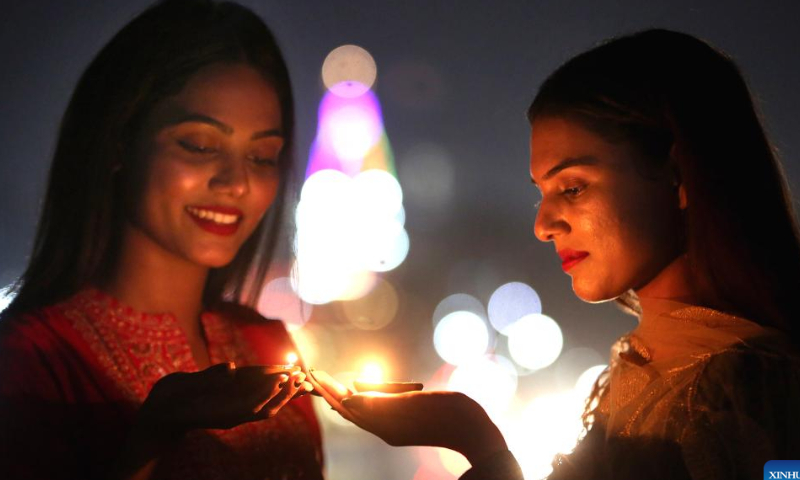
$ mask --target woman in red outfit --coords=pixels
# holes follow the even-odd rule
[[[0,474],[5,478],[248,478],[322,479],[319,429],[309,399],[300,395],[311,388],[299,368],[265,367],[284,364],[294,347],[281,322],[263,319],[252,310],[274,249],[284,207],[293,146],[293,102],[287,68],[270,31],[256,15],[239,5],[201,0],[165,0],[137,16],[104,47],[81,78],[63,119],[33,254],[0,327]]]

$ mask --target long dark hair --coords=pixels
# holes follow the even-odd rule
[[[45,199],[29,265],[15,287],[16,296],[4,314],[20,312],[54,303],[109,275],[118,256],[125,211],[126,182],[141,169],[131,152],[144,120],[158,102],[179,92],[191,76],[204,67],[217,63],[245,63],[260,72],[276,91],[280,101],[285,142],[280,159],[280,190],[269,212],[229,265],[211,271],[205,287],[204,302],[209,306],[229,297],[253,306],[275,250],[284,212],[293,160],[294,117],[292,92],[286,65],[274,38],[264,22],[251,11],[235,3],[206,0],[165,0],[147,9],[124,27],[99,53],[81,77],[62,120]]]
[[[800,278],[800,242],[790,196],[777,156],[766,135],[750,93],[740,71],[729,57],[693,36],[665,30],[649,30],[607,42],[566,62],[543,83],[527,114],[531,122],[540,117],[553,116],[575,120],[612,142],[627,142],[639,150],[643,162],[674,162],[686,191],[688,206],[685,215],[685,232],[685,246],[696,289],[704,306],[743,316],[761,324],[785,331],[800,346],[800,303],[796,298],[797,283]],[[639,303],[631,291],[618,300],[636,312]]]

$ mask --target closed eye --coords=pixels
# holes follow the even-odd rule
[[[184,149],[189,152],[194,153],[216,153],[217,149],[210,147],[195,144],[191,142],[184,140],[178,140],[179,145]]]
[[[277,166],[279,162],[277,158],[251,156],[250,159],[253,163],[259,166]]]

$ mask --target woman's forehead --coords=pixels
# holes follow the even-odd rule
[[[608,166],[628,160],[628,150],[624,145],[610,143],[597,134],[589,130],[577,122],[557,117],[546,117],[534,120],[531,128],[530,147],[531,159],[530,167],[532,179],[536,182],[546,181],[567,168],[585,166],[595,166],[599,167]]]

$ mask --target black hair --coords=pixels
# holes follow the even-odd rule
[[[541,117],[560,117],[578,122],[612,142],[626,142],[640,152],[643,161],[661,165],[673,161],[687,196],[684,233],[685,249],[696,290],[703,306],[725,311],[786,332],[800,346],[800,304],[795,300],[796,285],[800,276],[800,240],[789,191],[775,151],[768,140],[749,89],[738,68],[729,57],[691,35],[656,28],[611,40],[568,61],[545,80],[527,113],[531,122]],[[629,292],[617,300],[631,311],[640,311],[635,293]]]
[[[280,189],[271,209],[229,265],[211,270],[204,291],[204,303],[210,307],[224,299],[232,299],[251,305],[255,303],[277,244],[288,194],[293,160],[294,119],[292,91],[287,67],[274,37],[261,19],[247,8],[231,2],[214,2],[210,0],[164,0],[145,10],[118,32],[93,60],[78,82],[62,120],[42,211],[28,267],[14,287],[15,297],[4,314],[12,314],[55,303],[110,275],[118,256],[125,213],[126,183],[137,170],[136,157],[130,153],[148,115],[158,102],[179,92],[191,76],[206,66],[219,63],[245,64],[257,70],[276,90],[280,103],[284,144],[279,160]]]

